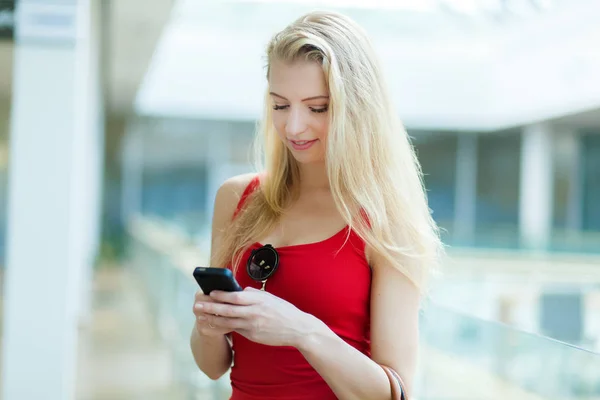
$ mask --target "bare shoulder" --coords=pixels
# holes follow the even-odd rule
[[[256,176],[256,173],[249,173],[232,177],[223,182],[216,193],[214,212],[214,221],[217,225],[221,225],[232,218],[238,203],[245,189]]]
[[[246,174],[238,175],[229,178],[222,183],[217,193],[217,200],[233,200],[237,204],[242,194],[252,180],[256,177],[256,173],[250,173]]]

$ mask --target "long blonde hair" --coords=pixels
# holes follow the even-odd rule
[[[436,225],[430,215],[418,161],[407,134],[397,117],[388,96],[378,62],[370,42],[362,28],[349,18],[335,12],[313,12],[301,17],[273,37],[267,48],[267,79],[273,61],[293,62],[300,60],[313,61],[321,65],[328,85],[330,98],[329,110],[330,126],[327,146],[326,165],[330,186],[337,208],[346,222],[366,243],[374,252],[406,275],[418,288],[423,289],[430,271],[437,266],[443,249]],[[259,171],[267,171],[262,177],[260,188],[248,198],[243,209],[224,234],[223,242],[214,258],[218,267],[224,267],[231,264],[235,271],[239,266],[244,250],[256,240],[268,234],[297,195],[294,191],[299,181],[298,165],[278,136],[273,124],[267,89],[263,118],[257,133],[257,159]]]

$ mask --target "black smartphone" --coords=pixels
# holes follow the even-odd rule
[[[205,294],[208,295],[214,290],[229,291],[227,292],[236,291],[241,291],[243,290],[234,277],[231,270],[223,268],[200,267],[196,267],[193,273],[193,275],[198,284]]]

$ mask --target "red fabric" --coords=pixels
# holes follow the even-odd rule
[[[275,248],[280,256],[279,268],[266,284],[266,291],[290,302],[303,311],[312,314],[327,324],[338,336],[363,353],[370,357],[370,294],[371,272],[364,254],[365,243],[347,227],[331,237],[320,242]],[[231,371],[232,393],[231,400],[255,400],[284,399],[293,400],[336,399],[334,393],[298,350],[292,347],[276,347],[257,344],[236,333],[232,333],[234,364]],[[242,287],[250,286],[259,289],[263,285],[248,277],[245,267],[251,250],[261,247],[261,243],[254,243],[245,253],[236,278]],[[240,211],[249,194],[259,186],[258,176],[250,184],[242,196],[238,205]]]

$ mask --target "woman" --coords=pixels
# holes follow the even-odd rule
[[[266,164],[262,174],[238,176],[227,180],[217,191],[213,221],[211,266],[231,268],[244,291],[235,293],[213,292],[208,297],[198,291],[193,309],[197,319],[191,338],[192,353],[200,369],[213,380],[221,377],[231,366],[232,399],[392,399],[390,381],[382,366],[389,366],[401,376],[408,394],[412,390],[418,351],[418,313],[428,271],[436,264],[442,247],[428,208],[416,156],[387,96],[373,50],[363,30],[350,19],[337,13],[317,12],[303,16],[274,37],[268,46],[268,87],[261,136]]]

